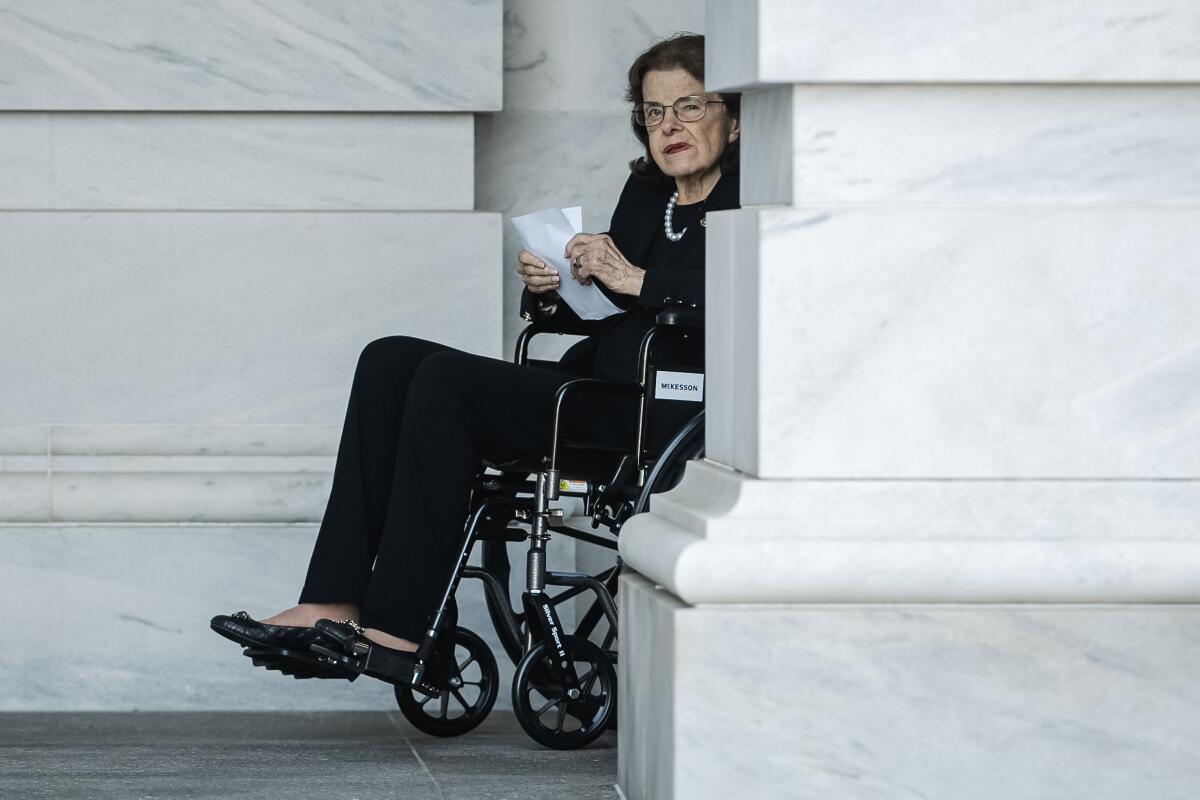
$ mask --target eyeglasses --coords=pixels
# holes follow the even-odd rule
[[[708,103],[725,103],[721,100],[712,100],[699,96],[686,96],[677,99],[671,106],[677,119],[682,122],[692,122],[700,120],[705,116]],[[665,108],[661,103],[649,102],[634,110],[632,116],[636,123],[649,129],[655,128],[665,120]]]

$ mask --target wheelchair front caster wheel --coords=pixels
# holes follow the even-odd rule
[[[559,680],[546,680],[553,674],[557,653],[546,641],[539,642],[527,653],[518,666],[514,677],[512,703],[516,719],[532,739],[548,747],[556,749],[571,749],[583,747],[604,733],[608,720],[616,711],[617,677],[610,660],[599,647],[586,638],[569,635],[564,637],[564,645],[573,662],[579,682],[579,697],[570,698]]]
[[[498,694],[499,672],[496,660],[488,645],[477,635],[466,628],[458,627],[455,631],[454,660],[456,666],[451,669],[450,685],[441,688],[440,697],[433,698],[414,692],[409,685],[395,685],[395,695],[399,708],[408,721],[419,730],[430,735],[448,737],[462,735],[479,725],[492,709]]]

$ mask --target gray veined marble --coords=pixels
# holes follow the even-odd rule
[[[50,426],[34,424],[0,424],[0,456],[13,455],[48,455]]]
[[[6,179],[0,183],[0,209],[278,209],[473,210],[474,122],[470,114],[69,113],[32,113],[0,114],[0,170]]]
[[[761,480],[705,460],[690,462],[679,486],[653,500],[652,512],[631,518],[621,531],[619,552],[627,565],[689,604],[926,603],[1198,603],[1200,594],[1200,481],[924,480],[869,479]]]
[[[177,522],[284,523],[320,521],[329,494],[333,468],[333,458],[314,460],[283,458],[265,465],[256,457],[202,459],[199,465],[178,465],[169,463],[170,457],[115,456],[100,465],[86,457],[56,469],[51,474],[50,521],[169,523]]]
[[[115,0],[111,2],[6,0],[0,1],[0,109],[53,110],[481,111],[501,107],[502,0],[448,0],[430,4],[419,0],[365,0],[336,6],[314,0],[285,0],[196,3],[185,0]]]
[[[185,522],[193,521],[266,522],[320,521],[340,435],[339,424],[286,424],[78,423],[0,426],[0,522],[92,521]]]
[[[208,629],[210,616],[245,609],[258,618],[294,604],[302,586],[318,525],[133,525],[126,523],[103,525],[0,525],[0,620],[23,619],[30,627],[57,631],[53,637],[25,637],[0,651],[0,710],[299,710],[330,709],[397,710],[391,686],[367,677],[356,681],[296,680],[252,667],[237,646]],[[481,634],[496,654],[501,674],[497,708],[508,708],[513,667],[495,636],[478,582],[465,580],[458,593],[461,624]],[[575,541],[556,536],[549,550],[550,569],[572,569]],[[520,593],[525,576],[519,567],[512,574],[512,592]],[[509,556],[514,565],[522,564],[523,546],[512,544]],[[559,609],[568,625],[574,618],[572,608],[567,603]]]
[[[709,341],[732,342],[764,325],[755,359],[738,358],[730,345],[718,344],[709,356],[714,382],[729,380],[725,390],[709,397],[709,457],[761,477],[846,478],[1200,478],[1193,396],[1200,385],[1200,319],[1193,309],[1200,290],[1195,254],[1200,243],[1200,210],[1190,205],[1112,205],[1068,206],[907,203],[831,203],[717,212],[709,225]]]
[[[1200,718],[1195,713],[1200,697],[1194,677],[1200,666],[1200,605],[1092,606],[996,605],[966,606],[843,605],[687,606],[636,574],[621,577],[622,628],[619,781],[628,800],[729,798],[992,800],[1030,798],[1127,800],[1136,797],[1189,800],[1200,780]]]
[[[49,473],[45,470],[29,471],[14,469],[7,462],[9,458],[0,458],[0,522],[43,522],[50,518],[50,507]]]
[[[622,0],[611,2],[546,2],[542,0],[511,0],[505,3],[504,95],[506,111],[547,111],[577,113],[628,111],[624,96],[628,67],[639,54],[659,39],[679,32],[704,33],[704,3],[696,0],[667,0],[651,3]]]
[[[1200,30],[1200,8],[1190,0],[1150,0],[1134,5],[1124,0],[1000,3],[985,0],[962,0],[951,5],[939,0],[918,0],[889,4],[865,0],[708,0],[705,25],[711,36],[706,68],[712,88],[731,89],[771,83],[1159,83],[1193,83],[1200,79],[1200,50],[1194,45]]]
[[[44,428],[51,454],[56,457],[73,456],[164,456],[219,457],[238,456],[269,457],[301,457],[336,455],[341,425],[332,423],[272,423],[260,424],[167,422],[151,424],[129,423],[62,423],[28,427]],[[0,438],[4,433],[4,427],[0,427]]]
[[[743,202],[765,204],[710,215],[708,231],[706,460],[689,463],[682,483],[621,529],[621,786],[629,800],[746,797],[856,800],[1082,800],[1193,797],[1200,782],[1200,698],[1195,679],[1200,662],[1200,428],[1194,398],[1200,395],[1197,137],[1200,7],[1190,0],[1019,2],[711,0],[707,5],[709,88],[748,88]]]
[[[1194,86],[928,85],[837,86],[803,85],[774,87],[745,94],[743,105],[746,129],[742,173],[743,204],[903,200],[907,202],[1106,203],[1126,202],[1173,204],[1200,202],[1200,144],[1193,132],[1200,129],[1200,89]]]
[[[500,216],[482,213],[31,212],[0,214],[0,271],[5,275],[6,291],[0,294],[0,318],[32,346],[12,346],[0,353],[0,422],[237,422],[340,423],[356,360],[363,347],[377,337],[402,334],[431,339],[485,355],[500,356]],[[430,268],[439,274],[438,290],[430,301]],[[464,329],[461,319],[474,319],[476,324]]]

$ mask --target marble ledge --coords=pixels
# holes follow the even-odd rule
[[[148,3],[143,0],[117,0],[100,5],[86,2],[36,3],[0,0],[0,51],[5,52],[5,81],[0,84],[0,110],[390,111],[499,111],[502,91],[502,0],[448,0],[434,5],[415,0],[367,0],[335,9],[303,0],[275,0],[271,4],[237,3],[214,8],[183,2]]]
[[[334,455],[166,455],[157,454],[151,455],[105,454],[101,455],[52,455],[49,460],[50,473],[73,473],[90,474],[113,473],[248,473],[291,472],[299,474],[310,473],[332,473],[334,464]]]
[[[50,426],[41,424],[7,424],[0,422],[0,456],[19,455],[47,455],[49,451]]]
[[[49,452],[54,456],[195,456],[212,457],[235,456],[259,456],[282,457],[331,456],[336,454],[341,428],[340,424],[302,423],[117,423],[53,423],[43,426],[47,432]],[[6,427],[0,426],[0,442]]]
[[[328,497],[335,459],[332,455],[107,455],[0,455],[0,523],[39,522],[250,522],[279,523],[319,521]]]
[[[17,113],[0,115],[0,173],[7,177],[0,185],[0,209],[189,209],[474,210],[474,121],[470,114],[436,114],[86,113]]]
[[[743,205],[775,203],[853,202],[1067,204],[1200,204],[1200,145],[1190,132],[1200,128],[1200,86],[924,85],[825,86],[805,85],[776,87],[747,93],[743,98],[744,126],[741,181]]]
[[[332,469],[289,468],[283,463],[275,470],[233,471],[167,471],[139,472],[129,471],[53,472],[50,476],[50,506],[47,521],[108,522],[277,522],[306,523],[319,522],[326,507],[332,480]]]
[[[917,0],[882,11],[878,3],[867,0],[815,0],[799,3],[788,0],[709,0],[706,6],[706,86],[711,90],[739,90],[779,83],[1200,83],[1200,51],[1193,45],[1200,22],[1200,7],[1189,0],[1149,0],[1134,7],[1123,0],[1096,0],[1085,5],[1072,3],[1006,4],[975,2],[948,5],[940,0]]]
[[[619,553],[630,566],[690,604],[1043,602],[1048,603],[1200,603],[1200,588],[1194,580],[1200,565],[1200,483],[1166,486],[1115,482],[1074,486],[1059,482],[1023,486],[1010,482],[928,483],[917,481],[759,481],[705,461],[689,463],[680,486],[656,498],[651,512],[631,519],[622,530]]]
[[[44,522],[50,519],[51,497],[49,474],[44,470],[36,471],[10,469],[6,464],[0,464],[0,523]]]
[[[1018,540],[1094,541],[1099,540],[1200,540],[1200,479],[1131,481],[1109,480],[799,479],[758,479],[707,458],[687,463],[683,481],[671,491],[654,497],[655,514],[706,539],[734,542],[754,540],[860,539],[905,541]]]

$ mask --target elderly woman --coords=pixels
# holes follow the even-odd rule
[[[215,631],[242,644],[303,648],[325,634],[313,627],[321,619],[352,620],[361,627],[362,646],[402,667],[423,636],[454,566],[472,481],[484,461],[499,462],[530,454],[550,440],[555,393],[561,385],[580,376],[633,380],[639,344],[661,307],[675,300],[703,305],[706,211],[738,207],[739,97],[706,92],[703,83],[703,36],[680,35],[652,46],[631,65],[626,99],[633,103],[633,131],[646,152],[634,162],[606,233],[575,235],[565,248],[572,274],[562,276],[529,251],[520,252],[516,269],[525,285],[521,311],[573,318],[573,311],[554,293],[562,281],[594,282],[623,311],[596,324],[596,331],[573,346],[553,369],[519,366],[414,338],[391,336],[372,341],[361,351],[353,381],[329,498],[298,605],[257,622],[244,612],[212,619]],[[597,414],[578,423],[586,428],[573,432],[595,441],[628,438],[620,415]]]

